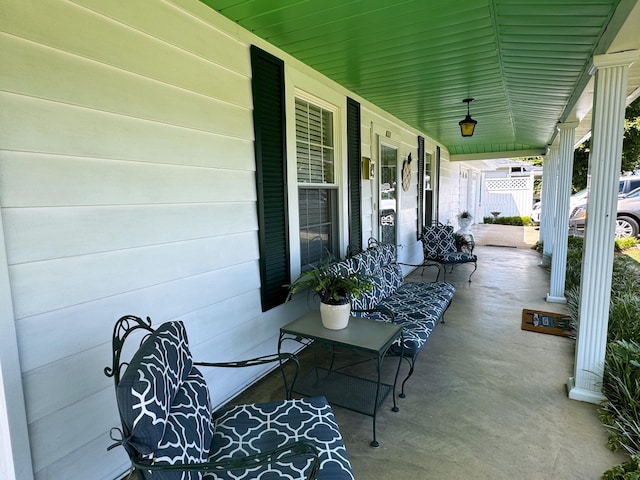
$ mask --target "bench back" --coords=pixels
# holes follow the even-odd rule
[[[184,325],[179,321],[163,323],[146,338],[132,358],[122,376],[116,375],[116,396],[121,418],[123,439],[119,442],[124,446],[131,458],[159,463],[171,464],[179,462],[199,463],[207,460],[213,432],[212,411],[208,387],[200,371],[194,367]],[[145,478],[169,480],[193,480],[201,478],[200,473],[156,471],[152,474],[143,472]],[[114,355],[119,356],[122,345],[116,347],[114,341]]]
[[[396,246],[391,244],[376,243],[364,251],[337,263],[337,268],[343,269],[345,273],[352,273],[357,272],[369,276],[373,284],[372,290],[365,292],[358,298],[351,298],[352,310],[366,310],[374,308],[380,301],[395,292],[403,282],[403,276],[402,271],[396,260]]]
[[[438,259],[457,251],[457,248],[454,234],[453,225],[434,224],[434,225],[423,227],[423,234],[421,239],[423,247],[423,251],[425,260],[432,259]]]

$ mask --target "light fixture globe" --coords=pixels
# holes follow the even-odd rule
[[[475,127],[477,123],[474,119],[470,116],[469,107],[470,102],[474,100],[473,98],[467,98],[462,101],[467,104],[467,114],[465,118],[459,122],[462,137],[471,137],[474,133]]]

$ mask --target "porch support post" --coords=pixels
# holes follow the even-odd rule
[[[573,166],[575,130],[579,122],[566,122],[558,124],[559,133],[559,152],[557,164],[558,177],[557,182],[554,209],[553,231],[551,233],[553,241],[553,253],[551,261],[551,279],[550,292],[546,297],[547,302],[558,303],[567,303],[564,294],[565,290],[569,211],[571,188],[571,182]]]
[[[557,186],[558,170],[558,146],[554,145],[549,148],[547,157],[543,164],[543,180],[542,187],[540,231],[540,239],[543,244],[543,257],[540,266],[549,266],[551,262],[551,258],[553,250],[553,230]]]
[[[620,173],[628,68],[638,57],[638,50],[611,54],[594,56],[593,63],[597,69],[593,113],[593,129],[590,160],[591,184],[587,202],[588,224],[585,228],[585,233],[580,292],[579,321],[576,350],[575,377],[568,380],[569,398],[599,404],[604,398],[601,391],[606,346],[614,251],[614,242],[618,187]]]

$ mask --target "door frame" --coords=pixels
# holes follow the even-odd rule
[[[398,190],[401,184],[400,171],[400,150],[401,142],[391,139],[392,133],[387,131],[384,135],[378,133],[376,136],[376,154],[377,158],[376,165],[376,174],[378,179],[375,183],[375,208],[373,212],[375,229],[375,237],[380,241],[382,240],[381,217],[381,183],[382,177],[381,173],[382,167],[381,156],[381,151],[383,146],[396,150],[396,159],[395,166],[396,170],[395,179],[395,230],[394,235],[395,237],[394,244],[398,245],[399,231],[399,224],[398,220],[401,209],[401,192]]]

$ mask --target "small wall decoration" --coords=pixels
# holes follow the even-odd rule
[[[407,158],[403,163],[402,172],[402,187],[404,191],[408,191],[410,186],[411,180],[411,166],[410,166],[412,159],[411,153],[410,152]]]
[[[375,164],[370,158],[366,157],[362,157],[362,179],[366,180],[375,179]]]
[[[362,179],[367,180],[370,178],[370,158],[366,157],[362,157]]]

